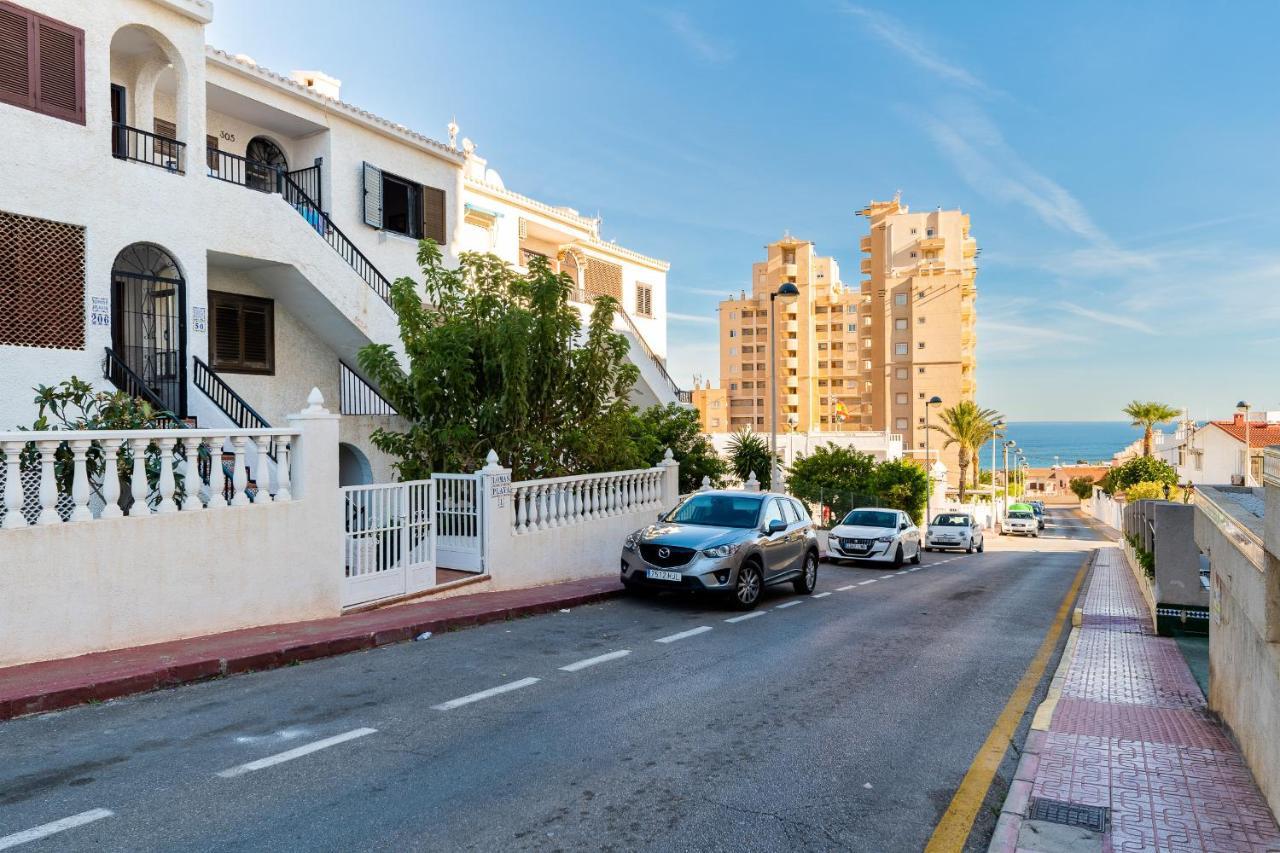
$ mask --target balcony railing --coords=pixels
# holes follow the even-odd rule
[[[112,153],[115,158],[148,164],[182,175],[185,171],[185,143],[174,139],[119,123],[112,123]]]
[[[208,175],[212,178],[262,192],[287,194],[285,178],[290,179],[301,194],[314,203],[317,208],[322,207],[321,163],[318,159],[313,166],[293,171],[225,151],[210,149],[208,153]]]
[[[380,393],[357,374],[345,362],[340,360],[340,413],[344,415],[370,415],[393,416],[399,413]]]

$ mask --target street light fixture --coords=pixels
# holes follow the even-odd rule
[[[776,310],[774,306],[775,300],[781,300],[785,305],[794,302],[799,296],[799,288],[792,282],[784,282],[776,291],[770,293],[770,332],[769,336],[770,362],[770,386],[771,406],[770,429],[770,489],[777,489],[780,478],[780,467],[777,460],[777,435],[778,401],[776,331]]]
[[[1244,467],[1242,484],[1247,487],[1250,485],[1251,475],[1251,465],[1250,422],[1249,417],[1251,405],[1246,401],[1242,400],[1238,402],[1236,407],[1237,411],[1243,413],[1244,430]]]
[[[992,492],[991,496],[992,526],[995,526],[996,507],[995,484],[995,470],[997,462],[997,444],[999,440],[1004,438],[1005,434],[999,431],[1005,428],[1006,424],[1004,420],[1000,419],[993,424],[993,429],[991,441],[992,456],[991,471],[991,480]]]
[[[1001,527],[1001,532],[1003,532],[1003,518],[1007,515],[1010,495],[1009,490],[1010,486],[1009,481],[1009,454],[1010,450],[1016,450],[1017,446],[1016,442],[1011,439],[1003,443],[1004,448],[1003,463],[1003,484],[1002,509],[1003,511]]]
[[[935,395],[928,400],[925,407],[925,467],[927,488],[926,489],[926,513],[925,522],[926,526],[932,522],[931,504],[932,478],[930,471],[930,460],[929,439],[930,435],[929,412],[931,408],[941,405],[942,399]]]

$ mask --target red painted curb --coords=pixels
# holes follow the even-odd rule
[[[239,637],[226,643],[233,648],[218,648],[217,638],[205,637],[182,641],[205,656],[174,662],[172,654],[163,656],[145,669],[102,666],[110,672],[85,672],[80,683],[66,675],[51,675],[48,683],[16,695],[0,696],[0,721],[24,715],[52,711],[94,701],[103,701],[228,675],[277,668],[286,665],[408,641],[424,632],[440,633],[564,609],[611,599],[624,593],[622,586],[575,593],[525,604],[498,603],[492,609],[424,619],[421,610],[406,606],[344,617],[353,619],[347,633],[324,634],[321,627],[313,640],[281,636],[271,648],[272,625],[263,627],[265,638]],[[409,621],[396,625],[370,627],[370,616],[381,622],[400,613]],[[465,596],[433,603],[453,610],[465,605]],[[22,668],[0,669],[0,694],[5,673]],[[282,629],[295,626],[274,626]]]

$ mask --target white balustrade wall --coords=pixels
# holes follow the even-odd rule
[[[0,666],[148,644],[254,626],[338,615],[341,608],[343,565],[342,503],[338,486],[338,416],[325,410],[319,392],[313,391],[307,410],[289,417],[289,428],[253,430],[64,431],[0,433]]]
[[[514,532],[519,535],[574,525],[587,524],[595,520],[643,511],[655,511],[663,505],[664,468],[654,468],[517,482],[511,485],[514,512],[511,518]]]

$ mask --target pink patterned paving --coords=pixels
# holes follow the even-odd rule
[[[1031,795],[1111,808],[1110,848],[1118,853],[1133,851],[1207,851],[1280,851],[1280,831],[1244,762],[1223,729],[1208,712],[1203,698],[1174,642],[1153,635],[1146,606],[1120,553],[1111,547],[1100,552],[1083,605],[1084,619],[1048,733],[1027,742],[1027,751],[1038,751]]]

